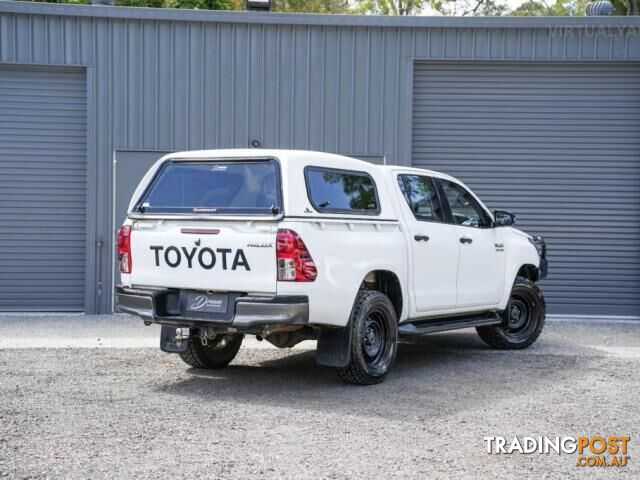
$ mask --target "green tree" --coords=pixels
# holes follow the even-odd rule
[[[529,0],[512,11],[507,8],[506,0],[272,0],[272,12],[293,12],[335,14],[358,14],[399,15],[406,16],[434,12],[449,16],[496,16],[503,15],[526,16],[583,16],[587,5],[593,0]],[[215,10],[245,10],[246,0],[114,0],[115,5],[121,6]],[[638,15],[640,11],[640,0],[610,0],[613,6],[613,15]],[[39,2],[89,4],[92,0],[33,0]]]
[[[640,15],[640,0],[612,0],[613,7],[613,14],[618,13],[622,15]]]
[[[365,13],[383,15],[403,15],[401,16],[415,15],[421,13],[424,7],[429,2],[422,0],[363,0],[356,2],[357,6],[354,8],[354,12],[361,13]]]
[[[501,16],[509,13],[507,4],[499,1],[500,0],[478,0],[468,8],[460,13],[463,16],[473,16],[477,15],[486,16]]]
[[[500,0],[431,0],[430,5],[432,9],[443,15],[456,16],[499,16],[508,13],[506,3]]]
[[[511,12],[511,15],[518,16],[583,16],[587,0],[557,0],[553,3],[542,0],[530,0],[521,5]]]
[[[33,0],[34,2],[43,3],[55,3],[74,4],[90,4],[92,0]]]
[[[219,10],[228,10],[232,8],[233,4],[231,0],[115,0],[114,4],[118,6],[148,7],[153,8],[173,8],[196,9]]]
[[[115,0],[115,5],[124,6],[162,8],[204,9],[211,10],[244,10],[246,7],[246,0]],[[272,0],[271,11],[278,12],[328,13],[351,13],[351,8],[349,0]]]
[[[588,0],[556,0],[554,4],[543,0],[530,0],[517,8],[510,14],[516,16],[584,16],[586,6],[592,1]],[[613,8],[612,15],[638,15],[639,11],[638,6],[640,0],[611,0]]]
[[[357,6],[353,9],[354,13],[362,13],[384,15],[417,15],[426,12],[436,12],[442,15],[454,15],[458,16],[475,15],[502,15],[508,12],[506,4],[503,0],[361,0],[357,2]]]
[[[334,14],[347,13],[351,12],[350,2],[347,0],[272,0],[271,10],[275,12],[290,12]]]

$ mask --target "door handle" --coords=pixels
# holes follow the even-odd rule
[[[462,237],[458,240],[460,240],[460,243],[465,244],[469,244],[473,242],[473,239],[468,237]]]
[[[414,240],[417,241],[422,241],[426,242],[429,241],[429,237],[426,235],[421,234],[417,234],[414,236]]]

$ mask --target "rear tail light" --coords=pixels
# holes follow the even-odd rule
[[[295,231],[287,229],[280,229],[277,233],[276,244],[277,266],[277,281],[307,282],[313,282],[317,276],[317,271],[316,266],[306,246],[300,237]]]
[[[125,225],[118,230],[117,239],[117,257],[120,272],[128,274],[131,273],[132,266],[131,249],[131,226]]]

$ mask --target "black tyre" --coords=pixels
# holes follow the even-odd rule
[[[238,352],[243,339],[243,335],[218,335],[205,346],[197,335],[190,338],[187,350],[179,354],[181,359],[187,364],[193,367],[207,369],[216,369],[225,367],[234,359]]]
[[[380,383],[384,378],[395,358],[397,347],[398,330],[396,313],[393,306],[387,296],[380,292],[371,290],[364,290],[359,292],[351,314],[352,334],[350,352],[350,362],[347,367],[338,369],[338,374],[343,381],[347,383],[362,385],[368,385]]]
[[[507,308],[503,313],[503,322],[499,325],[477,327],[477,331],[482,340],[492,347],[499,349],[525,349],[536,341],[543,329],[545,320],[545,304],[543,296],[537,285],[524,277],[517,277],[514,283]]]

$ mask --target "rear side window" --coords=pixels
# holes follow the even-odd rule
[[[256,161],[209,162],[188,162],[184,161],[168,162],[160,169],[137,205],[137,210],[141,212],[157,213],[248,214],[275,214],[281,210],[279,166],[275,160],[258,160]]]
[[[412,212],[417,220],[438,221],[443,221],[443,213],[435,187],[431,178],[417,175],[399,175],[398,180],[399,186]]]
[[[320,212],[346,213],[357,214],[379,214],[380,210],[376,188],[373,178],[365,172],[361,172],[313,167],[306,167],[305,173],[308,195],[311,202],[316,210]]]

